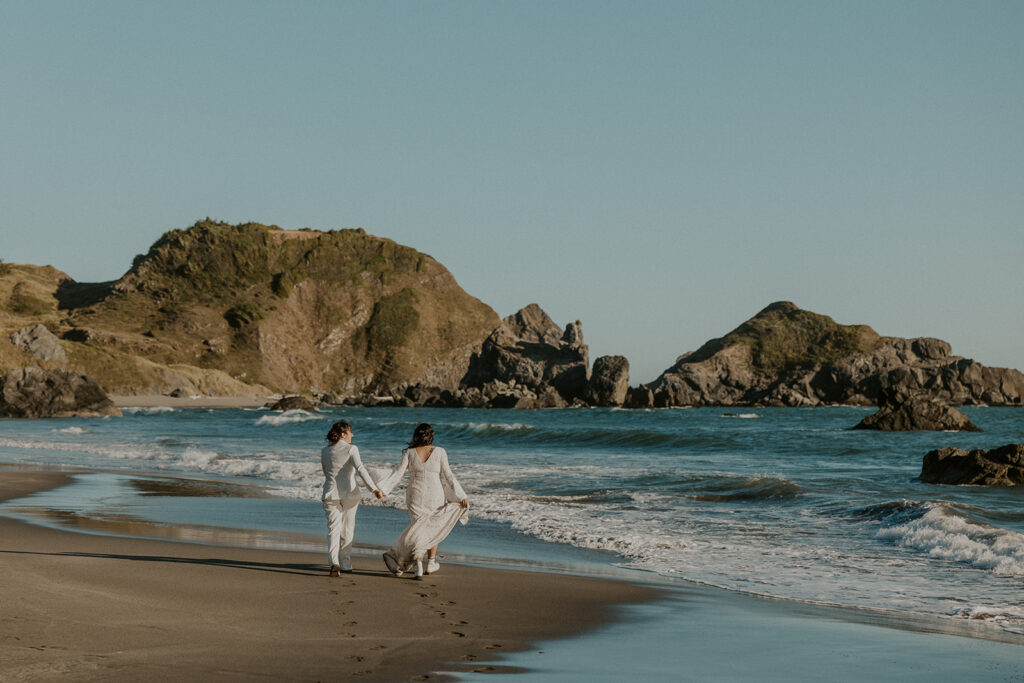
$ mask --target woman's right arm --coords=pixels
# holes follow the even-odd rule
[[[390,494],[391,490],[400,482],[408,466],[408,458],[409,450],[403,451],[402,460],[389,475],[377,482],[381,490],[386,494]]]

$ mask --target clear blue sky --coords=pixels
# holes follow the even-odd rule
[[[115,279],[164,232],[206,217],[321,229],[360,227],[432,254],[451,270],[465,289],[505,315],[536,301],[560,324],[580,318],[592,356],[617,353],[630,358],[634,382],[651,380],[684,352],[728,331],[772,301],[786,299],[845,323],[868,323],[883,335],[944,337],[957,352],[987,364],[1024,368],[1024,1],[650,2],[41,2],[0,0],[0,259],[58,266],[80,282]]]

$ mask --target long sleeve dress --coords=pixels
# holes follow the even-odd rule
[[[404,450],[402,460],[389,476],[378,481],[385,493],[397,484],[408,469],[410,480],[406,490],[406,503],[411,523],[401,534],[390,552],[396,559],[401,568],[407,569],[417,560],[422,559],[427,550],[444,540],[458,522],[465,524],[468,518],[467,511],[458,503],[467,497],[462,487],[451,471],[446,450],[436,446],[426,460],[422,462],[414,447]]]

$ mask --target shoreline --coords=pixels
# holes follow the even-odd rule
[[[530,648],[536,642],[578,635],[618,619],[617,606],[655,600],[661,592],[653,588],[616,580],[449,565],[422,580],[391,577],[374,558],[353,557],[354,573],[331,579],[322,554],[223,547],[61,531],[0,516],[0,591],[6,598],[0,621],[0,678],[45,679],[73,673],[77,680],[169,680],[192,676],[217,679],[256,676],[296,679],[330,679],[352,676],[365,680],[444,680],[436,671],[503,671],[501,664],[477,665],[477,661]],[[24,468],[0,468],[0,501],[68,484],[73,473]]]
[[[441,573],[420,581],[396,579],[383,572],[377,557],[353,556],[356,573],[330,580],[321,553],[264,550],[76,532],[0,516],[0,593],[15,596],[0,618],[0,677],[48,679],[72,672],[77,680],[129,680],[140,676],[170,681],[194,674],[216,679],[272,675],[279,678],[313,680],[350,676],[360,680],[483,680],[480,673],[513,673],[522,683],[654,677],[747,680],[819,680],[825,670],[846,670],[850,680],[931,680],[930,676],[958,673],[979,680],[1024,680],[1024,636],[991,630],[977,623],[933,616],[771,598],[689,582],[501,568],[446,563]],[[46,470],[18,464],[0,465],[0,501],[66,484],[88,469]],[[96,634],[88,625],[97,617],[116,632]]]

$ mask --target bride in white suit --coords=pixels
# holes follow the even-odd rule
[[[357,474],[363,483],[379,500],[385,497],[362,462],[357,447],[352,443],[353,433],[348,421],[337,421],[330,429],[326,437],[328,444],[321,450],[321,463],[325,478],[322,494],[322,501],[328,524],[328,553],[331,566],[330,575],[335,576],[352,571],[350,555],[353,541],[356,513],[360,499],[360,493],[356,480]]]
[[[438,571],[440,566],[436,559],[437,546],[450,532],[457,522],[465,522],[469,501],[462,487],[452,472],[445,449],[433,445],[434,432],[430,424],[419,424],[414,431],[412,439],[398,466],[380,485],[386,493],[399,482],[407,469],[411,473],[406,492],[406,502],[411,524],[401,535],[393,548],[384,554],[384,560],[389,570],[396,575],[402,574],[404,569],[415,563],[417,577]],[[425,553],[427,562],[425,570],[422,564]]]

